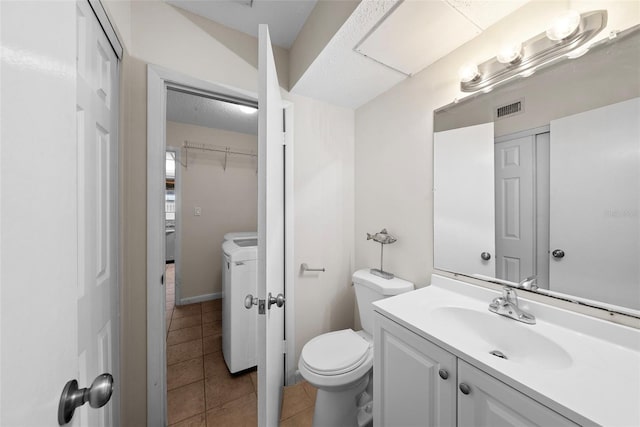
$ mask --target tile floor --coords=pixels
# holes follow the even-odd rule
[[[232,375],[228,371],[222,356],[221,347],[221,300],[217,300],[175,307],[174,272],[174,264],[167,264],[166,272],[167,353],[167,386],[168,416],[170,426],[191,427],[234,426],[243,426],[252,427],[257,425],[257,373],[255,369]],[[282,412],[280,427],[311,427],[315,398],[315,389],[305,382],[284,388]]]

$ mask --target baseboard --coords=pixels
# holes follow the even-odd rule
[[[223,298],[221,292],[217,292],[215,293],[208,294],[197,296],[191,297],[181,298],[177,305],[184,305],[202,302],[219,299]]]

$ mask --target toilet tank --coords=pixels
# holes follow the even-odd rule
[[[370,273],[369,268],[356,271],[353,275],[353,282],[355,289],[360,318],[363,330],[370,334],[373,332],[373,302],[385,298],[407,292],[414,289],[414,284],[405,280],[398,278],[394,278],[388,280]]]

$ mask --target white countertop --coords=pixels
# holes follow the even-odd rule
[[[488,305],[500,292],[435,275],[431,286],[375,302],[375,310],[441,347],[579,424],[629,427],[640,426],[640,330],[615,324],[526,299],[526,292],[518,292],[520,308],[536,316],[537,324],[529,325],[489,312]],[[538,338],[542,347],[547,344],[556,351],[546,354],[534,347],[525,357],[513,357],[506,360],[490,355],[488,351],[497,346],[486,342],[479,324],[460,319],[447,320],[441,316],[443,306],[454,309],[446,312],[450,319],[452,314],[473,312],[483,317],[484,313],[497,319],[486,318],[492,322],[514,322],[503,325],[516,336]],[[509,337],[499,337],[503,345],[509,346]],[[503,350],[509,356],[510,350]]]

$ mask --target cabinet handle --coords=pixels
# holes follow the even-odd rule
[[[439,376],[444,380],[448,379],[449,375],[447,371],[444,369],[440,369],[439,372]]]
[[[471,390],[470,386],[465,383],[460,383],[459,388],[462,393],[466,395],[470,394]]]

